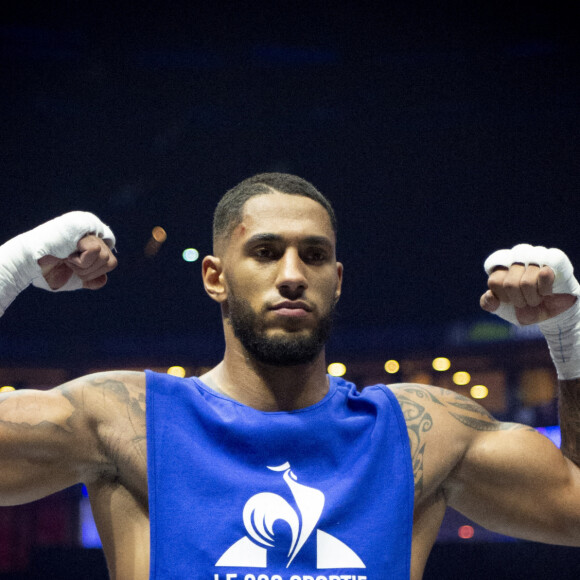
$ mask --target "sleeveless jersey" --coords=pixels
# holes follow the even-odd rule
[[[331,376],[329,393],[316,405],[290,412],[264,412],[245,406],[212,390],[196,378],[183,379],[147,371],[147,431],[149,499],[151,530],[151,580],[409,580],[414,487],[408,436],[402,412],[392,392],[383,385],[368,387],[359,393],[353,384]]]

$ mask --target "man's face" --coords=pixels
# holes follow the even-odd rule
[[[342,265],[336,262],[335,238],[326,209],[312,199],[301,196],[274,193],[252,197],[245,205],[243,220],[235,229],[223,255],[223,278],[227,294],[224,312],[233,332],[251,356],[263,363],[279,366],[303,364],[314,360],[321,351],[330,333],[332,313],[339,296],[342,278]]]

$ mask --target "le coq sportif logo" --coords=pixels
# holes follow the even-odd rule
[[[280,472],[294,499],[295,507],[280,495],[266,491],[254,495],[247,500],[242,512],[243,523],[247,534],[227,549],[214,565],[218,567],[268,568],[268,554],[276,545],[276,536],[274,532],[274,523],[280,520],[286,522],[291,532],[290,546],[287,556],[286,568],[291,568],[293,562],[311,535],[316,531],[316,560],[315,565],[317,569],[365,568],[365,564],[354,551],[339,539],[317,528],[325,503],[325,494],[320,490],[298,483],[296,475],[292,472],[290,464],[288,462],[277,466],[268,466],[269,471]]]

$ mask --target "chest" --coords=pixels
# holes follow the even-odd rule
[[[148,399],[149,500],[151,521],[152,578],[168,578],[178,570],[183,577],[251,577],[263,572],[284,579],[326,575],[408,578],[412,526],[413,492],[407,435],[396,416],[357,401],[351,409],[337,401],[337,410],[290,414],[258,414],[227,402],[211,407],[199,404],[196,395],[171,405],[164,393],[160,400]]]

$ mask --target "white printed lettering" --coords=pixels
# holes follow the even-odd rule
[[[368,576],[346,575],[328,575],[330,576],[319,575],[315,577],[308,575],[301,576],[299,575],[292,575],[289,580],[368,580]],[[270,578],[269,580],[282,580],[281,576],[275,575]],[[262,576],[261,576],[256,580],[262,580]],[[265,580],[269,579],[264,575]]]
[[[276,574],[270,577],[266,574],[261,574],[256,577],[255,575],[249,573],[244,576],[244,580],[284,580],[280,575]],[[230,580],[230,578],[237,578],[237,575],[229,574],[226,576],[226,580]],[[292,576],[292,580],[302,580],[301,576]],[[214,574],[214,580],[220,580],[219,574]]]

